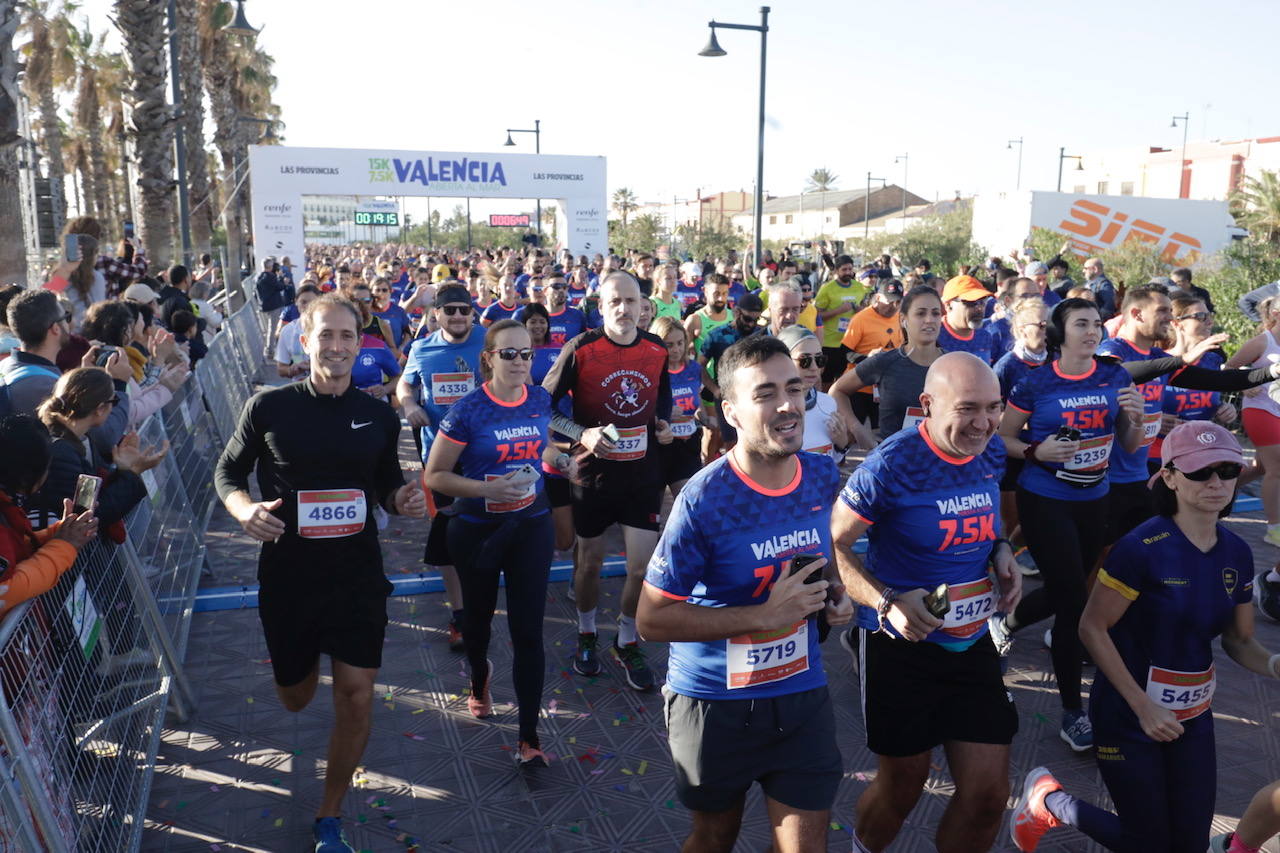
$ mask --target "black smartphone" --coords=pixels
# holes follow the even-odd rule
[[[124,238],[127,240],[132,240],[134,236],[134,222],[126,219],[123,224],[123,228]]]
[[[799,572],[811,564],[823,558],[820,554],[801,554],[792,559],[790,574],[793,575]],[[821,571],[811,573],[805,578],[804,583],[813,583],[823,579]]]
[[[940,584],[924,598],[925,607],[935,618],[943,619],[950,608],[948,584]]]

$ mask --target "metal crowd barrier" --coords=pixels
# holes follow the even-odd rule
[[[160,465],[143,475],[148,494],[126,519],[127,541],[117,546],[99,539],[87,545],[53,590],[12,609],[0,621],[0,851],[72,853],[133,851],[139,847],[165,712],[185,721],[196,705],[182,665],[205,548],[204,537],[216,500],[212,484],[213,465],[252,389],[252,381],[268,332],[252,302],[229,317],[194,373],[164,408],[138,429],[144,447],[168,440],[171,449]]]

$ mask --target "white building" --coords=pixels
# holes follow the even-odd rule
[[[885,228],[883,219],[903,210],[904,202],[908,209],[928,202],[894,184],[883,187],[874,187],[868,197],[865,188],[843,191],[813,192],[796,195],[767,198],[763,206],[762,239],[789,242],[817,238],[841,240],[862,237],[867,229],[863,222],[869,216],[874,226],[879,219],[878,226],[868,229],[873,232]],[[748,234],[753,234],[754,218],[751,210],[732,216],[732,223]]]
[[[383,200],[380,196],[305,195],[302,201],[305,242],[329,245],[343,245],[359,241],[380,241],[388,239],[400,231],[398,227],[355,225],[355,211],[360,203]]]
[[[1236,188],[1244,175],[1256,176],[1262,171],[1280,171],[1280,136],[1253,139],[1233,140],[1189,141],[1184,152],[1181,146],[1172,148],[1122,149],[1087,152],[1078,158],[1070,156],[1063,163],[1061,191],[1079,194],[1122,195],[1209,200],[1223,200]]]

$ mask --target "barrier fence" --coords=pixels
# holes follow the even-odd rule
[[[135,851],[139,845],[165,711],[184,721],[194,709],[193,695],[182,666],[199,578],[205,559],[204,536],[217,499],[211,482],[216,458],[253,390],[252,383],[270,333],[269,320],[251,301],[226,319],[203,360],[170,402],[137,429],[143,446],[171,443],[163,462],[143,475],[148,494],[126,519],[127,541],[117,546],[100,538],[87,545],[53,590],[12,609],[0,621],[0,851]]]

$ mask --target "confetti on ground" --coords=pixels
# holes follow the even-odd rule
[[[254,704],[254,700],[255,701],[253,697],[246,697],[246,700],[247,704]]]
[[[209,787],[212,792],[217,792],[221,789],[220,788],[217,784],[211,784]]]
[[[274,826],[278,828],[283,826],[284,821],[283,818],[277,818],[274,823]]]
[[[830,824],[830,829],[838,831],[842,828],[841,827],[840,823],[833,821]]]
[[[1037,712],[1033,715],[1037,722],[1042,723],[1047,723],[1047,720],[1041,713]]]
[[[647,760],[642,760],[637,770],[637,775],[644,775],[647,769],[648,764]]]
[[[664,804],[666,808],[671,809],[675,809],[675,804],[673,800],[667,799]]]
[[[854,774],[856,779],[859,781],[865,782],[868,781],[868,777],[866,773],[859,771]]]
[[[625,775],[633,775],[631,770],[622,767],[621,772]]]

